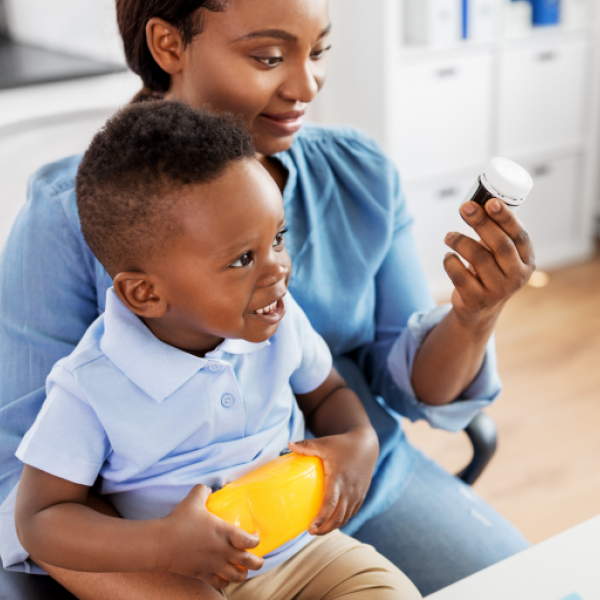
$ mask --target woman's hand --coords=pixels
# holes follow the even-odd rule
[[[322,507],[310,526],[309,532],[313,535],[323,535],[341,527],[358,511],[363,502],[370,485],[378,454],[378,441],[374,430],[370,426],[352,430],[343,434],[306,440],[288,445],[291,450],[299,454],[320,457],[324,462],[325,481],[324,498]]]
[[[455,253],[448,253],[444,261],[445,268],[455,287],[452,297],[452,302],[457,318],[464,324],[494,322],[508,299],[526,284],[535,269],[534,251],[528,235],[514,214],[499,200],[495,199],[490,201],[483,207],[473,202],[467,202],[461,208],[461,215],[481,238],[481,243],[459,233],[449,233],[445,240],[447,245],[468,262],[472,268],[467,269]]]
[[[247,578],[248,569],[257,570],[263,566],[264,560],[244,550],[258,546],[259,540],[258,534],[249,534],[209,513],[205,505],[211,490],[205,485],[196,485],[187,496],[161,523],[158,563],[158,570],[171,572],[203,580],[212,587],[219,589],[226,587],[229,582],[241,582]]]

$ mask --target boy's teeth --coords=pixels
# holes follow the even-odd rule
[[[277,301],[276,301],[269,306],[256,310],[257,315],[258,314],[270,314],[270,312],[275,310],[277,306]]]

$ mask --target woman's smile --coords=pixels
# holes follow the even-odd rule
[[[302,127],[305,110],[299,111],[291,111],[277,114],[275,113],[261,113],[259,116],[263,122],[264,125],[275,135],[285,136],[292,135],[298,131]]]

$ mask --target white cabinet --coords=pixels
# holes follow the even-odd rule
[[[519,156],[582,143],[585,133],[586,114],[585,109],[591,88],[590,57],[590,46],[585,38],[559,42],[545,41],[504,49],[500,54],[498,133],[498,153],[508,156]]]
[[[534,178],[535,186],[530,196],[516,215],[523,222],[531,237],[538,257],[538,267],[543,268],[548,266],[563,264],[572,261],[577,251],[581,252],[581,246],[583,242],[580,217],[583,206],[582,196],[583,190],[583,166],[581,157],[576,155],[547,161],[537,161],[524,164]]]
[[[475,179],[478,171],[474,171],[473,175],[450,178],[431,184],[407,186],[405,192],[409,209],[414,219],[414,233],[418,251],[424,268],[428,275],[430,286],[434,294],[440,294],[447,290],[450,281],[443,267],[444,255],[452,250],[444,243],[445,235],[451,231],[457,231],[473,237],[474,233],[464,222],[459,213],[459,209]]]
[[[371,0],[365,13],[365,0],[330,0],[333,26],[330,80],[322,93],[320,120],[327,123],[352,123],[366,130],[381,143],[397,164],[415,220],[415,234],[426,272],[434,290],[443,297],[451,288],[441,263],[447,250],[443,242],[446,232],[463,227],[458,215],[459,204],[486,162],[493,156],[506,156],[531,170],[534,181],[534,192],[519,212],[535,243],[538,266],[547,269],[587,258],[595,251],[591,225],[597,205],[600,131],[600,3],[594,0],[565,0],[565,26],[538,28],[517,39],[491,38],[486,41],[462,41],[443,48],[406,43],[404,19],[406,0]]]
[[[492,148],[493,84],[493,59],[491,53],[483,52],[476,55],[454,58],[444,58],[403,65],[398,69],[397,130],[391,155],[409,179],[418,179],[471,167],[489,156]]]

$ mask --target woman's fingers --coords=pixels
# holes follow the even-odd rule
[[[461,207],[461,213],[466,222],[475,230],[483,242],[493,253],[497,262],[505,274],[509,275],[522,266],[533,267],[534,261],[534,252],[529,236],[513,212],[501,201],[496,199],[489,201],[484,208],[470,201]]]
[[[462,234],[454,232],[447,235],[446,240],[446,244],[467,261],[474,269],[473,275],[486,289],[492,289],[504,285],[505,276],[497,263],[495,258],[491,251],[478,242]]]
[[[483,285],[477,276],[468,270],[457,255],[449,252],[444,259],[444,267],[456,290],[463,300],[466,301],[470,298],[480,297],[484,290]]]

